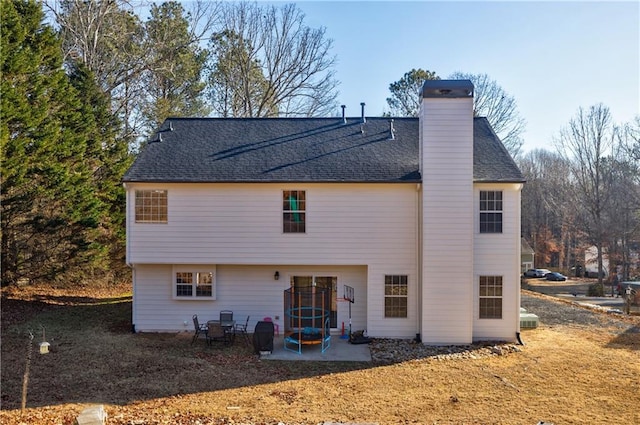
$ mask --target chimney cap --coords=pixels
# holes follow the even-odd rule
[[[474,91],[473,83],[469,80],[426,80],[424,83],[420,93],[422,98],[462,98],[473,97]]]

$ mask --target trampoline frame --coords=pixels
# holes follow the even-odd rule
[[[323,353],[331,346],[330,321],[330,312],[326,303],[327,292],[323,289],[319,290],[312,286],[310,290],[304,289],[305,290],[290,288],[284,291],[285,305],[285,323],[284,346],[286,350],[302,354],[302,346],[307,345],[321,345],[321,352]],[[304,322],[311,321],[312,326],[304,326]],[[319,321],[320,327],[315,326],[315,321]],[[311,305],[305,305],[310,302]]]

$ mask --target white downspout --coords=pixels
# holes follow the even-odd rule
[[[415,240],[416,248],[416,313],[416,331],[417,329],[416,339],[417,341],[419,336],[421,340],[422,322],[422,287],[423,283],[422,278],[422,203],[422,187],[421,183],[417,183],[416,188],[416,236]]]
[[[125,198],[126,202],[125,217],[126,251],[126,264],[129,268],[133,267],[130,261],[130,242],[129,244],[130,236],[130,207],[131,203],[130,195],[130,191],[129,191],[126,183],[123,183],[123,187],[125,190]]]
[[[132,332],[135,332],[136,312],[136,304],[135,300],[136,286],[136,277],[135,268],[130,261],[131,248],[130,247],[130,233],[131,229],[130,225],[131,221],[131,194],[126,183],[122,183],[125,190],[126,205],[125,214],[125,222],[126,244],[126,265],[131,269],[132,289]]]

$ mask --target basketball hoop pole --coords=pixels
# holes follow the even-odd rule
[[[354,288],[350,286],[346,285],[344,285],[344,299],[349,301],[349,334],[348,332],[349,337],[351,336],[352,332],[352,315],[351,306],[354,302]]]

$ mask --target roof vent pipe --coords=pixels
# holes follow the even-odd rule
[[[393,124],[394,122],[394,120],[392,119],[389,120],[390,128],[390,139],[393,140],[395,139],[395,131],[396,131]]]
[[[158,133],[158,142],[162,142],[162,133]]]
[[[341,105],[342,111],[342,115],[343,123],[346,124],[347,122],[345,115],[345,113],[346,105]]]
[[[174,129],[171,120],[169,123],[169,131],[172,131],[170,132],[174,131]]]
[[[363,102],[360,103],[361,107],[361,114],[362,122],[365,123],[366,123],[366,120],[364,111],[365,103]]]

